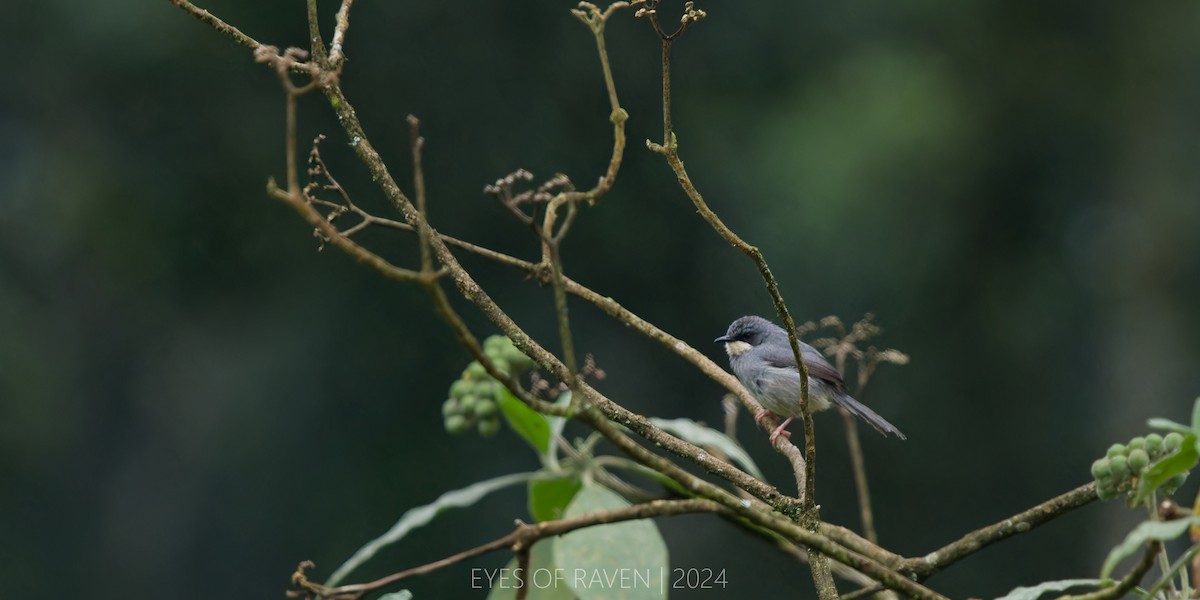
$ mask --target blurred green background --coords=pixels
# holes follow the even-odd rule
[[[280,597],[296,562],[312,558],[323,576],[410,507],[482,478],[537,466],[516,438],[451,437],[441,429],[440,404],[467,359],[417,288],[393,284],[335,251],[319,252],[307,226],[263,192],[267,176],[283,177],[282,98],[275,76],[240,47],[163,1],[49,2],[0,5],[10,54],[0,104],[0,576],[9,597]],[[1087,481],[1089,463],[1111,443],[1144,432],[1147,416],[1183,419],[1200,389],[1200,35],[1200,3],[958,2],[702,2],[709,15],[674,47],[675,121],[686,166],[714,209],[765,253],[798,320],[836,314],[850,322],[871,310],[886,330],[879,343],[909,352],[910,366],[880,368],[865,400],[910,436],[904,443],[863,432],[882,542],[894,551],[916,555]],[[480,189],[520,166],[545,179],[559,170],[586,186],[602,173],[610,148],[608,110],[592,39],[563,2],[438,3],[404,1],[355,5],[343,83],[365,126],[403,185],[411,187],[405,114],[422,118],[432,221],[444,232],[531,258],[537,245]],[[641,144],[660,137],[658,38],[628,11],[610,25],[609,47],[631,141],[616,187],[598,206],[582,213],[564,249],[567,273],[725,363],[713,340],[737,315],[772,312],[754,267],[697,218],[662,159]],[[951,597],[988,596],[1047,579],[1095,576],[1104,554],[1140,515],[1111,502],[1092,505],[1032,533],[980,553],[929,582]],[[579,302],[572,304],[578,343],[609,372],[600,389],[638,413],[720,422],[720,389],[670,353]],[[679,598],[744,597],[752,592],[813,596],[806,569],[718,519],[689,517],[660,521],[676,566],[726,569],[729,590],[674,594]],[[444,517],[383,554],[359,578],[420,564],[497,537],[526,515],[523,492],[515,489]],[[556,348],[549,292],[511,272],[465,257],[489,292],[531,333]],[[211,1],[204,6],[268,44],[307,46],[303,3]],[[301,101],[301,140],[326,132],[325,158],[361,204],[383,215],[387,204],[354,159],[322,99]],[[819,499],[827,520],[858,527],[840,420],[820,415]],[[500,567],[509,557],[496,554],[409,583],[418,598],[484,597],[470,586],[470,567]],[[792,491],[787,465],[743,419],[742,440],[775,482]],[[364,238],[400,263],[415,264],[413,240],[384,233]],[[480,336],[493,329],[464,303]],[[328,27],[337,2],[320,2]]]

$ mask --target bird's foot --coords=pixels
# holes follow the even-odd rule
[[[760,408],[754,415],[754,419],[756,424],[761,426],[764,419],[769,416],[774,414],[764,408]]]
[[[774,445],[776,439],[781,435],[790,439],[791,433],[785,429],[790,424],[793,419],[792,417],[788,417],[772,432],[769,438],[769,444]]]

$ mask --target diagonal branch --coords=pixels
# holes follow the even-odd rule
[[[899,570],[910,573],[921,580],[978,551],[985,547],[1018,534],[1026,532],[1053,519],[1070,510],[1086,505],[1098,498],[1094,483],[1088,483],[1006,519],[967,534],[958,540],[921,557],[907,559],[897,566]]]
[[[187,0],[167,0],[172,4],[184,10],[200,21],[205,23],[220,32],[230,37],[239,44],[255,50],[262,46],[260,42],[245,34],[237,28],[212,15],[209,11],[199,8]]]

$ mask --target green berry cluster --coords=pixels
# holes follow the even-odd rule
[[[502,385],[489,375],[483,365],[477,361],[473,361],[464,369],[461,378],[452,383],[449,389],[449,397],[443,404],[444,427],[450,433],[461,434],[474,427],[484,436],[492,436],[501,429],[500,415],[496,399]],[[534,364],[532,360],[519,351],[507,336],[493,335],[486,339],[483,346],[484,353],[499,371],[507,375],[519,375],[532,368]]]
[[[1148,466],[1160,459],[1179,450],[1184,438],[1180,433],[1172,432],[1164,436],[1152,433],[1144,437],[1135,437],[1126,444],[1115,443],[1108,450],[1105,457],[1096,460],[1092,465],[1091,471],[1096,480],[1098,496],[1104,500],[1114,498],[1119,495],[1136,489],[1136,478],[1140,477]],[[1164,491],[1169,494],[1183,484],[1187,473],[1178,475],[1163,485]]]

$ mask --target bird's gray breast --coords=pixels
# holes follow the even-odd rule
[[[799,371],[795,368],[774,366],[752,352],[731,359],[731,368],[742,383],[759,401],[764,408],[778,415],[789,416],[800,416],[800,396],[801,392]],[[831,385],[823,381],[810,377],[809,397],[811,410],[818,411],[828,408],[831,404],[831,397],[835,391]]]

